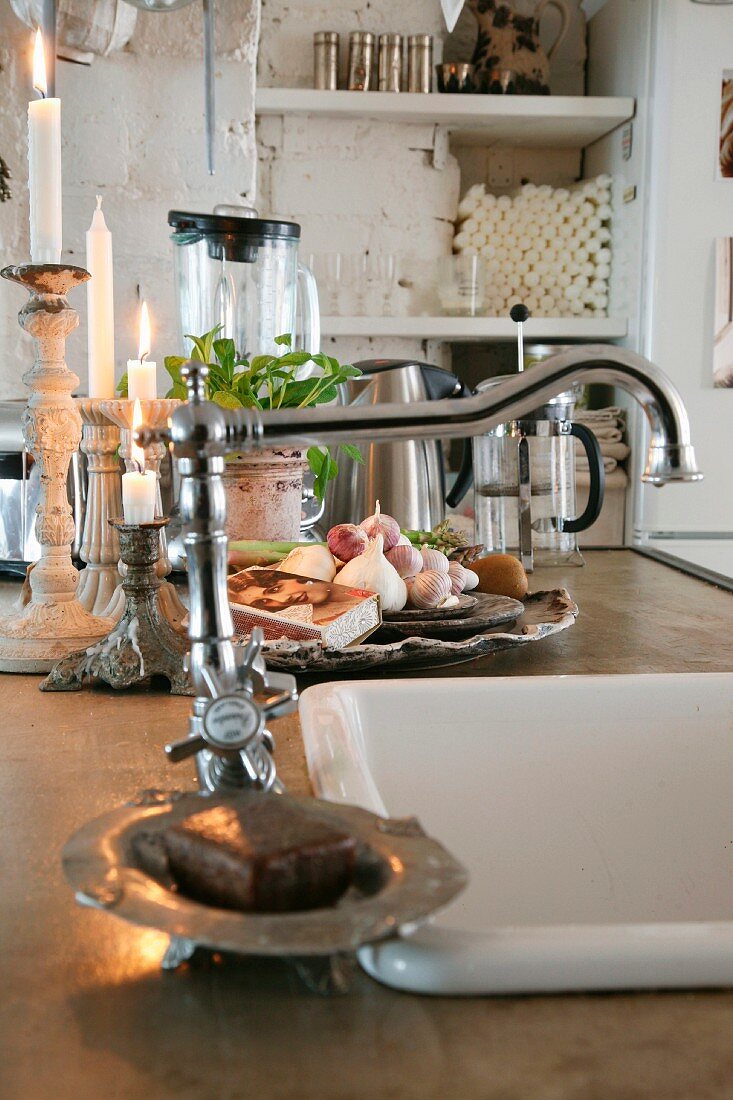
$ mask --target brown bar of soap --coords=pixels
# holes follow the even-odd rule
[[[356,842],[354,837],[331,826],[281,796],[251,792],[237,797],[237,805],[220,805],[193,815],[182,822],[165,830],[163,836],[171,873],[181,892],[206,903],[224,908],[253,912],[281,912],[324,907],[335,904],[351,882],[355,862]]]

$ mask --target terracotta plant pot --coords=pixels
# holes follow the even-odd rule
[[[305,461],[301,450],[283,449],[265,449],[253,455],[231,457],[225,462],[224,483],[227,501],[227,535],[230,540],[251,539],[266,541],[297,541],[300,536],[301,502]]]

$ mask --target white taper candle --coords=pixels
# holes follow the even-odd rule
[[[113,275],[112,240],[101,207],[102,197],[98,195],[96,208],[93,214],[91,225],[86,234],[86,265],[91,277],[87,285],[88,335],[88,395],[95,398],[113,398],[115,388]]]
[[[35,38],[33,85],[43,98],[28,103],[28,146],[30,213],[30,246],[32,262],[56,264],[60,262],[62,247],[62,206],[60,98],[46,98],[46,77],[42,37],[39,30]]]

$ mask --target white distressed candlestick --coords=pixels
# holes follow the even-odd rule
[[[66,337],[78,324],[78,313],[67,303],[66,292],[90,278],[84,268],[28,264],[4,269],[0,275],[25,287],[31,296],[19,314],[20,326],[33,337],[36,353],[34,366],[22,377],[31,394],[23,418],[23,438],[40,471],[41,496],[37,508],[36,535],[41,548],[40,560],[29,568],[27,586],[12,612],[0,618],[0,671],[27,672],[49,671],[55,662],[80,647],[92,644],[111,629],[111,620],[91,615],[77,599],[78,574],[71,561],[71,547],[76,530],[66,490],[69,461],[80,445],[81,417],[70,393],[79,385],[79,378],[65,365],[64,350]]]
[[[103,412],[97,399],[86,398],[76,400],[82,419],[81,451],[87,455],[88,491],[80,556],[87,566],[80,574],[77,595],[82,606],[92,614],[101,615],[106,609],[121,579],[118,569],[118,561],[120,554],[117,531],[108,521],[120,517],[122,509],[120,468],[117,453],[120,441],[120,430]]]

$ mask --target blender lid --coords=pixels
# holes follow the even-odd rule
[[[177,231],[193,231],[205,236],[251,238],[263,238],[300,239],[301,226],[293,222],[271,220],[249,217],[239,217],[211,214],[195,213],[173,210],[168,212],[168,224]]]

